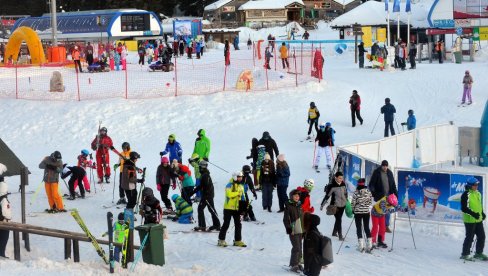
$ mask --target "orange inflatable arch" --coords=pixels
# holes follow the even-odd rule
[[[25,41],[28,47],[31,58],[31,64],[41,64],[46,62],[45,56],[41,41],[39,37],[36,32],[32,29],[28,27],[23,26],[18,28],[14,31],[10,37],[5,50],[4,60],[8,60],[9,57],[12,56],[13,60],[17,60],[22,42]]]

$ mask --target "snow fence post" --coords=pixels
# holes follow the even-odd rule
[[[76,73],[77,89],[77,95],[78,101],[82,100],[80,98],[80,91],[79,76],[79,72],[76,66],[77,66],[75,63]]]
[[[296,87],[298,87],[298,74],[297,69],[296,54],[295,50],[294,49],[293,56],[294,61],[295,73]]]
[[[277,69],[277,58],[276,49],[276,45],[275,43],[274,51],[274,55],[275,67],[275,72]]]
[[[227,64],[223,65],[225,66],[224,69],[225,67],[224,72],[224,76],[223,87],[223,91],[225,91],[226,85],[226,80],[227,66],[228,68]]]
[[[252,44],[253,50],[253,67],[257,66],[255,64],[255,58],[256,54],[255,47],[255,43],[253,40],[253,46]]]
[[[175,60],[174,65],[175,65],[174,68],[174,74],[175,78],[174,76],[175,84],[175,95],[173,96],[177,97],[178,95],[178,87],[177,70],[177,59],[175,55],[174,60]]]
[[[301,53],[300,51],[301,57],[300,56],[301,61],[301,73],[303,76],[303,41],[301,44]]]
[[[269,86],[268,73],[268,67],[269,63],[265,68],[266,76],[266,82],[267,90],[269,90]]]
[[[16,93],[16,99],[18,99],[18,71],[17,64],[14,65],[15,69],[15,77]]]
[[[313,69],[313,61],[314,53],[313,51],[314,45],[312,41],[311,50],[311,55],[310,59],[311,63],[310,62],[311,66],[311,72]]]
[[[125,99],[128,99],[128,75],[127,71],[128,71],[126,68],[125,73]]]

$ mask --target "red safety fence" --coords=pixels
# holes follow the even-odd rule
[[[227,91],[251,92],[271,90],[298,86],[311,81],[319,82],[321,80],[311,76],[313,65],[313,52],[316,48],[308,49],[299,44],[290,46],[288,59],[289,67],[283,68],[279,53],[273,52],[274,57],[270,62],[270,69],[265,68],[264,57],[258,59],[255,46],[252,58],[241,58],[241,54],[231,58],[230,65],[226,66],[222,54],[222,60],[216,61],[201,59],[188,59],[184,57],[172,58],[174,70],[167,72],[150,70],[148,66],[142,66],[134,64],[127,64],[126,70],[93,73],[89,73],[86,69],[86,64],[83,64],[83,73],[79,73],[72,63],[62,64],[44,64],[40,66],[26,65],[14,65],[0,67],[0,78],[2,82],[0,89],[0,98],[8,98],[42,100],[86,100],[114,98],[136,99],[170,97],[185,95],[204,95]],[[55,71],[59,72],[63,80],[64,92],[50,92],[51,79]]]

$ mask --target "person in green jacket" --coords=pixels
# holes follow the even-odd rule
[[[184,199],[180,196],[176,194],[172,195],[172,200],[175,204],[175,209],[176,215],[173,219],[173,221],[178,221],[178,223],[185,224],[191,224],[193,221],[193,210],[191,204],[190,204]]]
[[[461,197],[461,209],[463,213],[463,221],[465,226],[466,232],[465,240],[464,240],[461,259],[472,260],[473,258],[485,261],[488,260],[488,257],[483,252],[485,241],[485,234],[483,226],[483,221],[487,217],[483,211],[483,207],[481,199],[481,194],[478,189],[479,180],[474,177],[469,177],[466,182],[465,191]],[[475,255],[472,258],[470,255],[470,250],[475,234],[477,238]]]
[[[247,246],[242,240],[241,234],[242,226],[240,218],[241,212],[239,204],[241,201],[245,202],[244,191],[243,185],[241,185],[243,178],[243,173],[241,171],[233,173],[231,181],[227,184],[225,189],[226,195],[224,206],[224,221],[219,233],[218,246],[225,247],[227,246],[225,239],[227,231],[229,227],[231,219],[233,218],[234,222],[235,229],[234,246],[243,247]]]
[[[193,154],[198,154],[199,157],[207,162],[209,157],[211,145],[210,139],[206,136],[206,133],[204,129],[200,129],[197,134],[198,136],[195,141],[195,144]]]
[[[122,212],[118,214],[118,221],[116,221],[113,225],[113,242],[123,244],[125,239],[124,232],[129,226],[128,224],[129,223],[124,221],[124,213]],[[120,246],[114,246],[114,260],[118,262],[119,262],[120,256],[121,251],[122,253],[122,247]],[[107,233],[109,232],[106,232],[101,236],[104,237],[109,234]]]

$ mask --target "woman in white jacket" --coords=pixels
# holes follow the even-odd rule
[[[0,163],[0,208],[1,206],[0,213],[0,221],[4,222],[8,222],[12,219],[11,212],[11,207],[7,197],[8,193],[8,186],[4,179],[3,174],[7,171],[7,167]],[[0,230],[0,257],[9,258],[5,254],[6,247],[9,237],[9,230]]]

